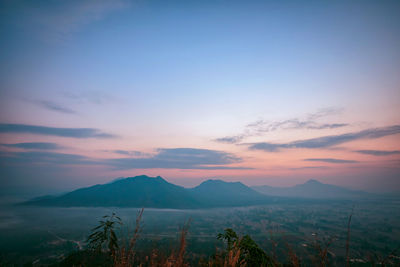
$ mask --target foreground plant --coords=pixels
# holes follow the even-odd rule
[[[141,222],[144,210],[144,208],[142,208],[137,214],[135,223],[135,228],[132,234],[127,235],[131,238],[127,241],[129,242],[124,242],[124,244],[121,249],[120,248],[117,252],[113,254],[114,258],[114,266],[117,267],[128,267],[133,266],[135,255],[135,249],[136,243],[139,237],[139,235],[142,229],[141,226]]]
[[[112,215],[106,215],[102,217],[104,219],[99,221],[99,225],[92,229],[87,241],[89,248],[94,250],[99,253],[103,251],[108,249],[111,255],[115,255],[115,252],[119,249],[118,240],[115,230],[116,226],[122,225],[122,221],[120,217],[116,216],[113,212]]]
[[[234,267],[239,266],[257,266],[262,267],[273,266],[273,261],[258,245],[248,234],[240,238],[231,228],[227,228],[224,232],[217,235],[217,239],[225,241],[227,245],[227,252],[225,256],[225,261],[224,266],[230,266]]]

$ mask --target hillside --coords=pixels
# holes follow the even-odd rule
[[[359,198],[372,197],[376,195],[361,191],[352,190],[342,187],[334,185],[326,184],[320,182],[316,180],[311,179],[303,184],[296,185],[291,187],[274,187],[266,185],[262,186],[253,186],[252,189],[263,194],[271,196],[290,197],[312,198],[321,199],[344,199]]]
[[[214,206],[217,202],[219,206],[247,206],[251,205],[264,204],[269,202],[269,198],[262,194],[254,190],[239,182],[227,182],[220,180],[208,180],[193,188],[189,190],[195,198],[205,206]]]
[[[105,207],[109,206],[128,207],[142,207],[165,208],[194,208],[200,206],[185,188],[169,183],[160,177],[150,177],[144,176],[131,177],[123,179],[119,179],[111,183],[91,186],[92,187],[83,188],[73,191],[58,197],[31,200],[25,203],[31,205],[58,206],[100,206]]]
[[[232,206],[243,206],[261,204],[268,202],[268,197],[257,192],[241,183],[230,183],[222,181],[209,180],[194,188],[189,189],[169,183],[160,177],[149,177],[144,175],[141,176],[119,179],[113,182],[79,189],[57,197],[51,197],[37,198],[24,203],[26,205],[57,206],[72,207],[72,206],[101,207],[115,206],[122,207],[172,208],[180,209],[201,208]]]

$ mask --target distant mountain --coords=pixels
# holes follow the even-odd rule
[[[259,192],[269,196],[292,197],[310,198],[325,199],[346,199],[359,198],[372,197],[376,195],[362,191],[352,190],[342,187],[334,185],[326,184],[320,182],[312,179],[303,184],[296,185],[292,187],[274,187],[265,185],[263,186],[253,186],[252,189]]]
[[[195,199],[188,190],[182,187],[169,183],[160,177],[137,176],[131,178],[119,179],[113,182],[89,187],[76,190],[58,197],[51,198],[37,199],[32,200],[24,203],[30,205],[59,206],[100,206],[104,207],[108,206],[129,207],[143,207],[166,208],[195,208],[199,206]]]
[[[270,201],[266,196],[254,190],[239,182],[227,182],[220,180],[207,180],[195,188],[189,189],[193,196],[201,203],[205,206],[212,206],[218,203],[218,206],[244,206],[261,204],[266,203]]]
[[[210,180],[205,182],[194,188],[189,189],[169,183],[160,177],[149,177],[144,175],[135,177],[120,179],[120,178],[110,183],[93,186],[76,190],[60,196],[52,197],[37,198],[24,203],[26,205],[57,206],[62,206],[66,207],[75,206],[90,206],[95,207],[99,206],[138,207],[165,208],[175,208],[180,209],[220,207],[233,206],[243,206],[267,203],[269,198],[240,183],[231,183],[215,180]]]

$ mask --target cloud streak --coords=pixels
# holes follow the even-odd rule
[[[318,111],[314,113],[308,114],[305,119],[297,118],[292,118],[287,120],[277,121],[273,121],[259,120],[249,124],[244,129],[243,133],[236,135],[219,138],[212,140],[221,143],[233,144],[238,143],[248,137],[255,136],[259,136],[265,133],[280,130],[303,129],[312,129],[316,130],[327,129],[332,129],[344,127],[349,125],[346,123],[321,123],[317,122],[317,120],[324,117],[333,115],[341,113],[341,109],[333,108],[325,108]]]
[[[109,152],[113,152],[113,153],[127,156],[136,157],[147,157],[151,155],[149,153],[145,153],[140,151],[130,150],[113,150],[111,151],[106,151]]]
[[[325,166],[305,166],[303,167],[289,168],[289,170],[301,170],[316,169],[329,169],[329,167]]]
[[[358,161],[352,160],[337,159],[331,158],[307,158],[309,159],[304,159],[304,161],[315,162],[333,163],[338,164],[346,164],[359,163]]]
[[[378,156],[382,156],[395,155],[400,154],[400,150],[385,151],[379,150],[356,150],[358,151],[353,151],[355,152],[368,155]]]
[[[206,149],[184,148],[171,148],[167,149],[159,149],[157,154],[150,157],[142,158],[127,158],[111,159],[107,161],[108,164],[120,169],[140,169],[155,168],[178,169],[202,169],[206,170],[231,169],[247,169],[249,168],[226,166],[227,165],[242,162],[242,159],[232,154],[226,152]]]
[[[249,144],[249,149],[254,150],[261,150],[269,152],[274,152],[278,151],[282,149],[305,148],[310,149],[325,148],[349,142],[361,139],[374,139],[382,137],[396,134],[400,134],[400,125],[395,125],[391,126],[385,127],[367,129],[359,132],[336,135],[327,136],[309,139],[295,141],[287,143],[273,143],[265,142],[253,143]]]
[[[236,169],[248,169],[250,168],[229,166],[231,164],[242,162],[242,159],[232,154],[226,152],[206,149],[184,148],[170,148],[166,149],[159,149],[156,154],[150,156],[139,158],[132,158],[96,159],[74,154],[69,154],[43,151],[15,152],[0,152],[0,158],[2,163],[17,164],[39,164],[60,165],[97,165],[108,166],[119,170],[130,169],[190,169],[213,170]]]
[[[2,146],[14,148],[17,148],[29,150],[55,150],[61,148],[63,148],[62,147],[55,143],[43,142],[26,142],[24,143],[6,144],[2,144]]]
[[[116,136],[114,135],[103,132],[97,129],[91,128],[62,128],[41,126],[22,124],[8,124],[0,123],[0,133],[22,133],[42,135],[54,136],[76,138],[112,138]]]
[[[44,100],[35,102],[36,103],[40,106],[46,109],[57,112],[61,113],[70,114],[76,114],[76,111],[73,110],[66,107],[60,105],[51,101],[45,101]]]
[[[4,152],[0,153],[0,157],[3,163],[9,163],[13,164],[18,163],[22,163],[23,165],[30,164],[37,164],[64,165],[96,165],[103,164],[99,161],[81,155],[52,152],[30,151],[28,152]]]
[[[240,135],[236,136],[230,136],[214,139],[214,141],[221,143],[233,144],[238,143],[243,140],[246,136],[244,135]]]

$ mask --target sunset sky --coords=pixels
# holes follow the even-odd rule
[[[84,186],[108,182],[116,178],[144,174],[163,177],[170,182],[189,187],[211,178],[242,182],[247,185],[262,185],[289,186],[313,179],[328,183],[375,192],[400,192],[400,1],[143,1],[107,0],[53,1],[0,1],[0,194],[17,193],[43,194],[66,191]]]

